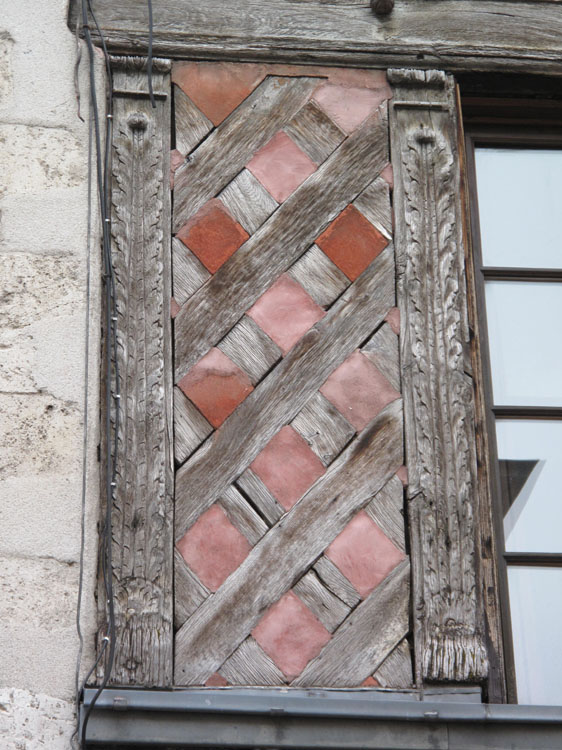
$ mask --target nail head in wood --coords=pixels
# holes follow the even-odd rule
[[[394,0],[371,0],[370,4],[373,12],[378,16],[383,16],[387,15],[391,13],[394,7]]]

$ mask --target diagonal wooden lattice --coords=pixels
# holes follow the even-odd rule
[[[343,72],[217,64],[214,92],[212,64],[176,68],[176,146],[185,159],[174,176],[173,292],[175,301],[175,456],[176,460],[175,567],[176,685],[291,685],[407,687],[411,682],[408,636],[409,563],[405,552],[402,484],[395,474],[404,461],[395,299],[395,278],[389,188],[381,173],[388,164],[387,90],[379,73],[356,72],[347,80]],[[219,87],[226,87],[230,94],[222,102]]]

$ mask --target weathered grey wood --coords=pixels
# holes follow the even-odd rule
[[[314,658],[291,684],[296,687],[341,687],[356,686],[372,674],[408,632],[409,618],[409,579],[410,571],[409,560],[400,562],[380,585],[374,589],[337,631],[318,656]]]
[[[211,433],[214,429],[205,418],[179,388],[175,386],[174,391],[174,450],[176,463],[182,464]]]
[[[200,455],[196,453],[176,474],[176,504],[175,511],[176,533],[180,538],[193,521],[212,504],[214,500],[251,462],[282,426],[293,419],[328,376],[365,338],[381,321],[389,306],[394,294],[394,250],[389,245],[369,266],[328,312],[293,348],[275,369],[249,395],[229,418],[223,423],[206,452]]]
[[[562,71],[559,64],[562,54],[562,18],[557,0],[539,2],[518,0],[396,0],[393,12],[382,20],[374,16],[367,2],[343,3],[339,0],[303,0],[297,4],[288,0],[240,0],[236,4],[210,3],[205,0],[167,0],[154,16],[154,54],[195,59],[279,60],[294,63],[303,62],[351,64],[357,67],[384,68],[390,66],[442,67],[452,71],[500,71],[560,75]],[[147,8],[135,0],[96,0],[96,14],[111,50],[147,53]],[[69,21],[70,28],[74,33],[77,0],[73,0]]]
[[[391,240],[393,231],[392,216],[392,211],[390,199],[390,188],[387,182],[381,177],[377,177],[357,198],[352,204],[386,237]]]
[[[243,370],[247,373],[254,386],[261,379],[282,356],[281,350],[249,316],[244,316],[217,346]]]
[[[412,656],[407,639],[403,639],[389,655],[385,659],[375,673],[374,676],[383,688],[400,688],[404,689],[413,687]]]
[[[319,620],[330,632],[334,632],[351,610],[348,606],[332,593],[322,584],[317,576],[312,570],[305,575],[294,586],[293,590]]]
[[[317,245],[313,245],[289,270],[288,274],[304,288],[317,304],[327,307],[346,289],[350,282],[343,272],[333,263]]]
[[[320,164],[330,155],[346,136],[328,116],[314,101],[310,101],[300,110],[284,128],[285,131],[294,141],[316,164]]]
[[[173,85],[175,116],[175,135],[176,149],[184,156],[190,153],[207,134],[212,130],[213,126],[211,122],[196,106],[192,101],[177,85]]]
[[[244,641],[240,645],[221,667],[219,673],[232,685],[261,685],[266,686],[270,685],[277,686],[281,685],[286,681],[283,674],[271,659],[261,648],[257,642],[250,636]]]
[[[385,484],[396,469],[402,451],[402,411],[400,401],[388,405],[366,428],[301,499],[253,549],[235,572],[231,574],[214,596],[206,600],[177,633],[175,680],[177,685],[203,684],[250,632],[267,609],[283,595],[343,529],[360,507]]]
[[[386,113],[382,112],[370,118],[331,155],[325,163],[292,194],[266,223],[248,240],[234,254],[183,307],[175,319],[175,341],[176,379],[180,379],[196,361],[227,333],[242,315],[270,285],[271,281],[288,268],[349,202],[356,195],[378,174],[388,161],[388,134]]]
[[[291,424],[294,429],[305,439],[312,449],[326,466],[336,457],[355,434],[355,429],[341,414],[321,393],[317,392],[312,396],[304,407],[295,418]]]
[[[156,64],[153,77],[157,107],[150,106],[143,60],[113,60],[115,96],[113,112],[111,226],[116,305],[116,362],[118,366],[119,432],[114,462],[116,471],[111,536],[115,623],[115,656],[109,684],[165,687],[172,684],[173,616],[173,488],[171,342],[170,301],[171,289],[169,225],[170,217],[168,184],[170,144],[169,60]],[[106,623],[106,594],[101,590],[100,613]],[[105,624],[99,634],[106,636]]]
[[[191,154],[190,159],[176,171],[174,181],[174,208],[173,227],[176,232],[208,200],[213,197],[235,177],[259,148],[268,142],[304,103],[312,91],[318,84],[315,78],[290,78],[270,77],[265,79],[229,117]]]
[[[251,545],[255,545],[268,529],[268,526],[260,515],[259,516],[240,493],[235,486],[230,486],[222,495],[219,500],[219,504],[222,506],[230,520],[244,535]]]
[[[352,585],[332,562],[328,557],[321,556],[314,566],[314,570],[327,588],[351,608],[356,606],[361,600],[360,596]]]
[[[398,338],[388,323],[385,323],[362,348],[363,353],[379,370],[388,380],[396,390],[400,390],[400,377],[399,344]]]
[[[249,468],[237,479],[236,484],[247,496],[261,515],[270,526],[276,523],[285,511],[269,491],[258,476]]]
[[[253,175],[249,170],[244,169],[224,188],[219,197],[232,215],[246,230],[250,234],[257,230],[271,214],[279,207],[277,202]]]
[[[404,552],[405,548],[404,511],[404,489],[402,483],[395,475],[377,494],[370,503],[366,506],[365,511],[389,538],[397,548]]]
[[[181,306],[195,291],[196,292],[211,275],[194,254],[177,238],[173,238],[172,243],[173,295],[177,303]]]
[[[211,593],[208,590],[188,567],[177,549],[174,552],[174,626],[176,630],[180,628],[187,619]]]
[[[471,682],[485,678],[488,669],[475,547],[477,495],[473,387],[465,367],[468,336],[455,101],[452,78],[439,71],[389,71],[389,80],[396,85],[392,109],[392,160],[396,179],[394,198],[397,242],[398,288],[402,325],[401,360],[406,426],[406,452],[409,475],[408,498],[413,573],[414,629],[417,680]],[[396,103],[411,100],[428,102],[428,107],[411,109]]]

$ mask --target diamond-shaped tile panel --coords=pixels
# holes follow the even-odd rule
[[[247,165],[247,169],[253,174],[276,200],[281,203],[316,170],[317,166],[294,142],[285,132],[279,131],[268,143],[257,152]]]
[[[328,631],[301,600],[290,590],[267,611],[252,633],[255,639],[290,681],[299,675],[311,659],[318,654],[331,637]]]
[[[233,219],[219,199],[211,199],[178,231],[177,236],[197,257],[211,273],[215,273],[241,245],[247,240],[249,236],[242,226]]]
[[[233,526],[222,509],[217,503],[203,513],[177,544],[178,550],[188,565],[211,591],[216,591],[231,573],[243,562],[250,550],[250,545],[244,536]]]
[[[388,404],[401,396],[380,372],[360,351],[356,350],[334,371],[319,390],[357,430],[361,430]]]
[[[343,273],[353,282],[380,253],[388,243],[388,239],[381,234],[354,206],[348,205],[332,223],[317,239],[316,243]]]
[[[325,554],[339,569],[353,585],[363,599],[377,586],[404,557],[403,553],[395,547],[389,539],[364,511],[360,511],[330,545]]]
[[[277,433],[256,458],[251,465],[251,469],[262,481],[286,511],[291,508],[317,479],[325,473],[325,468],[320,460],[310,448],[304,439],[290,426],[285,426]]]
[[[384,89],[378,90],[329,84],[324,84],[315,91],[313,98],[344,132],[349,134],[359,126],[378,106],[388,96]]]
[[[311,327],[325,315],[325,311],[306,293],[302,287],[287,274],[283,274],[257,301],[246,313],[257,323],[279,347],[284,356]]]
[[[212,348],[178,383],[179,387],[215,428],[219,427],[253,389],[252,385],[247,375],[228,357],[219,348]]]

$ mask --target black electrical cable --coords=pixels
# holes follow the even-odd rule
[[[148,86],[150,99],[152,107],[155,108],[156,104],[153,92],[152,74],[153,58],[152,54],[153,38],[153,23],[152,4],[152,0],[148,0],[148,14],[149,24],[148,45],[147,68]]]

